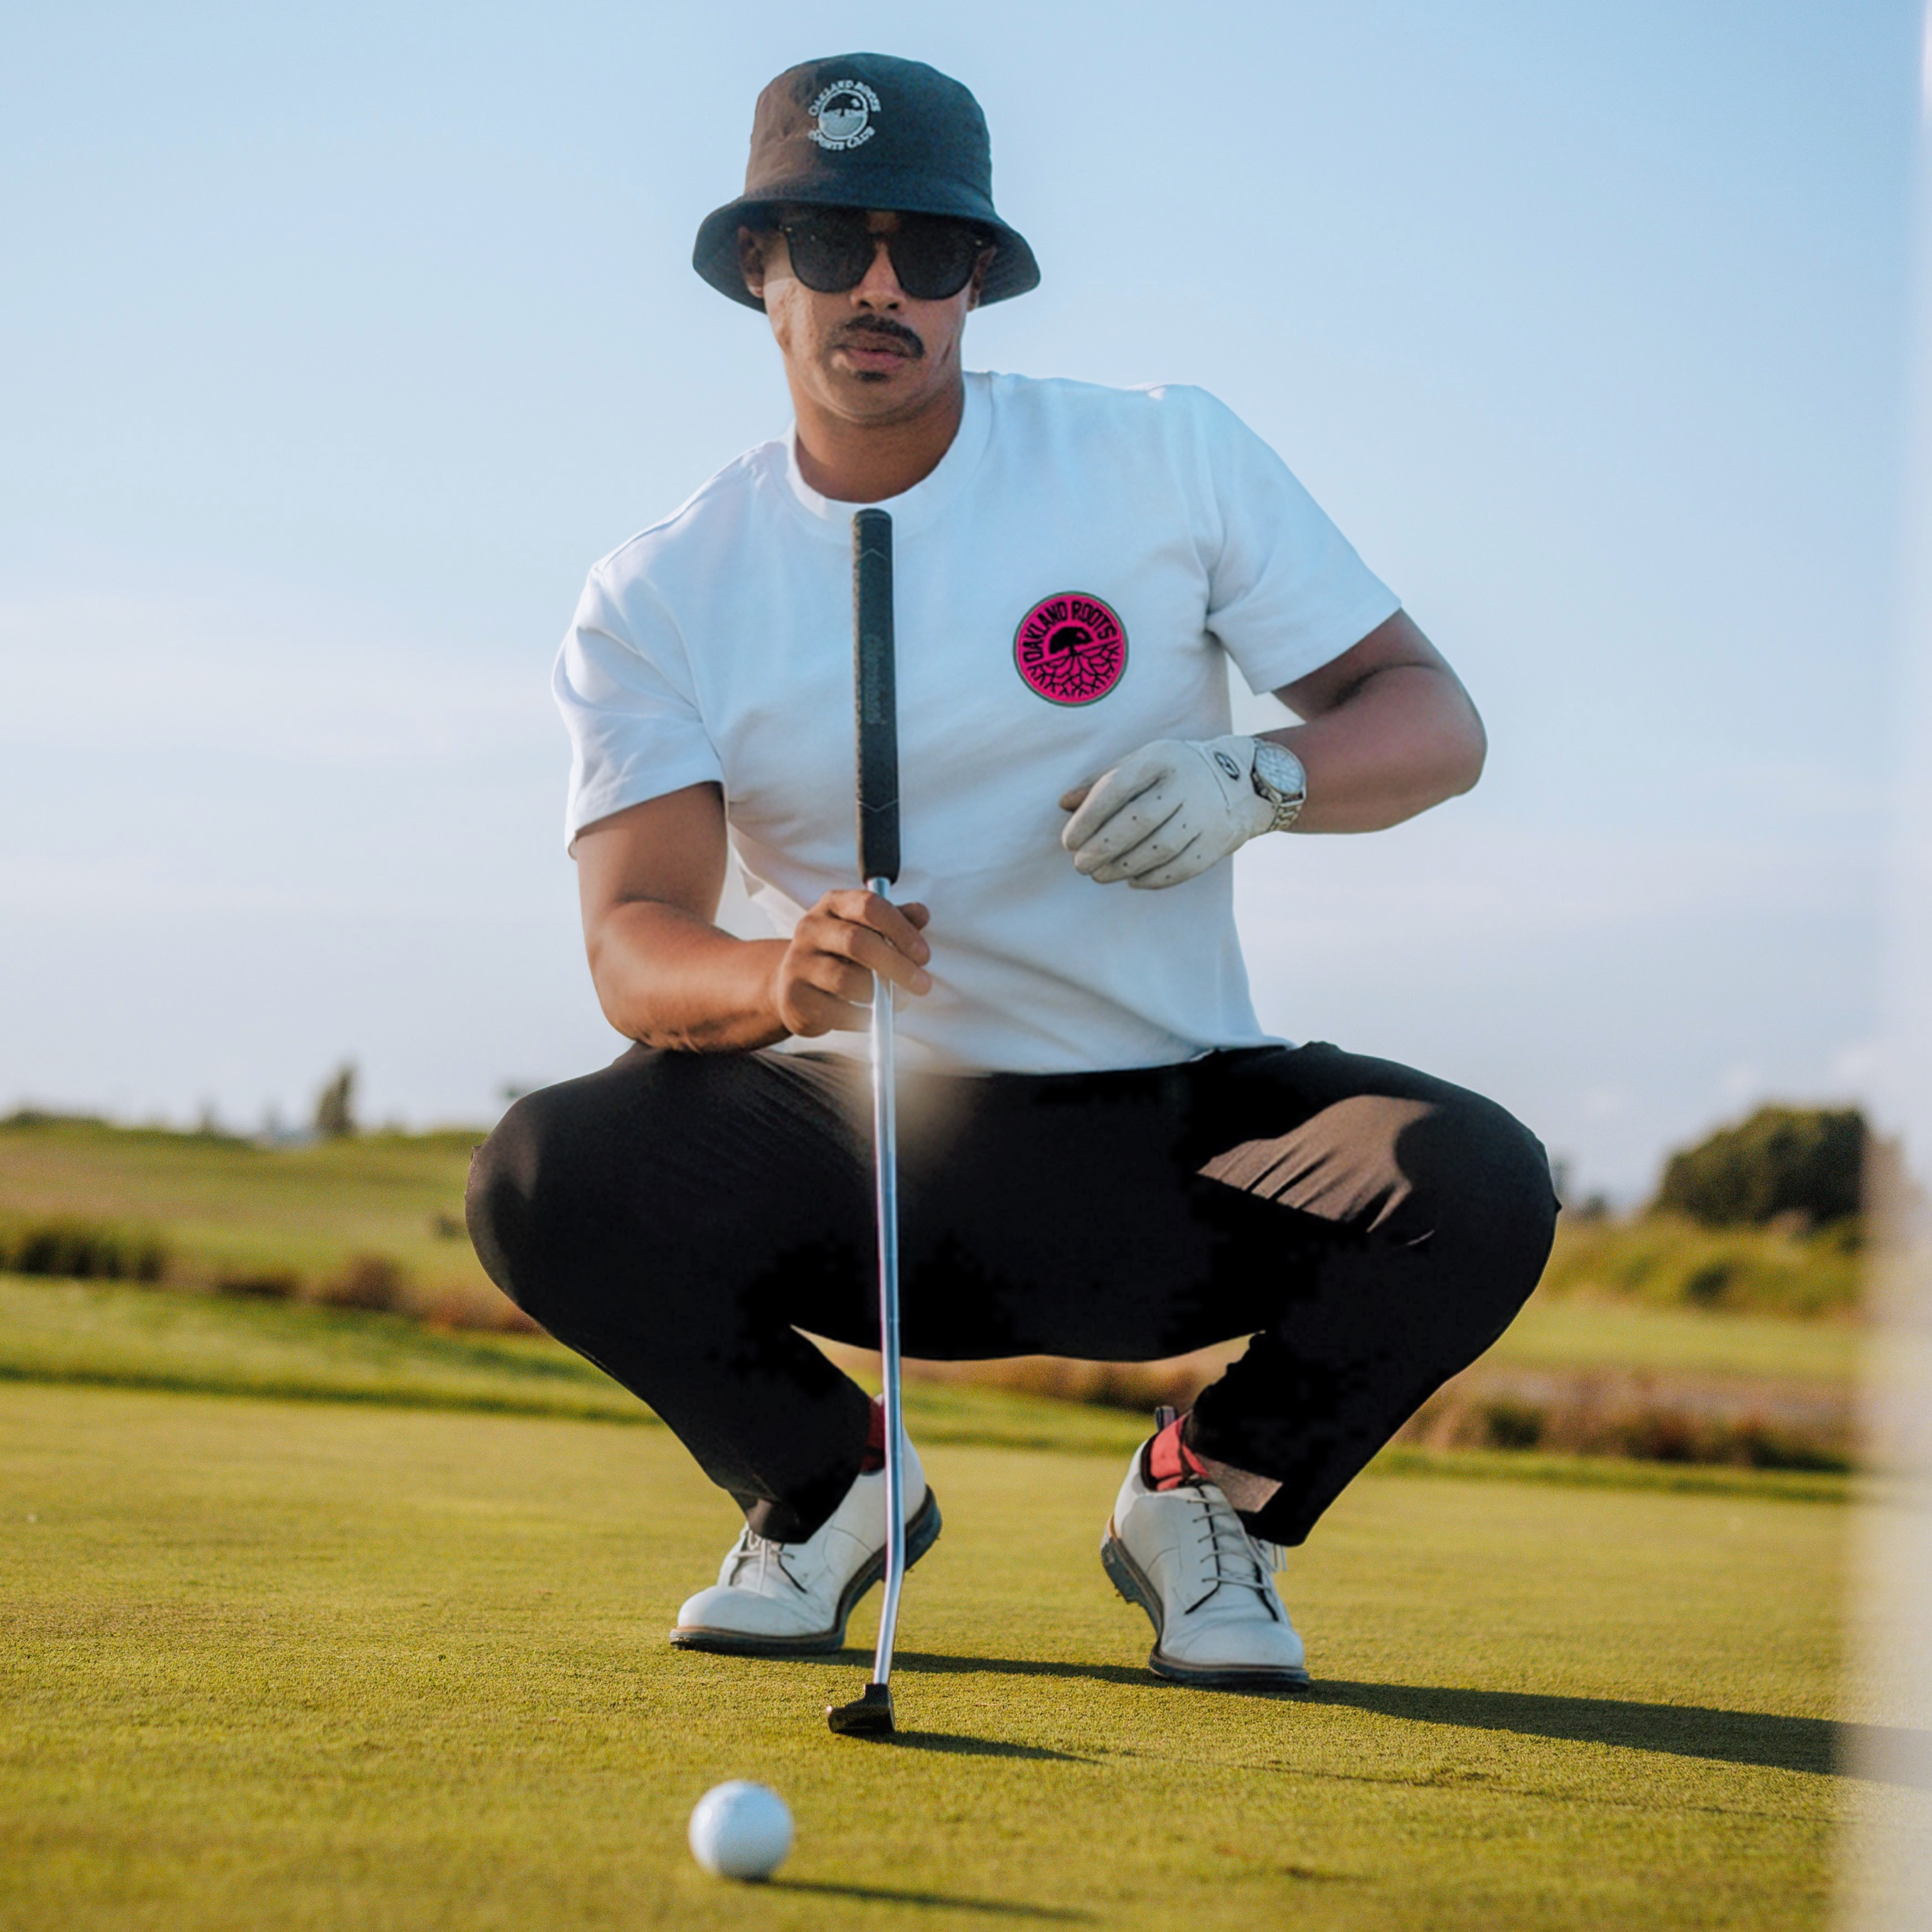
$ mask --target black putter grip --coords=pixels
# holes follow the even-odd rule
[[[869,508],[859,511],[854,518],[854,581],[858,855],[861,879],[896,881],[900,868],[898,766],[896,724],[891,518],[886,512]]]

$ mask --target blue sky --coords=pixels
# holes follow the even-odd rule
[[[1263,1017],[1282,1032],[1408,1058],[1496,1094],[1594,1184],[1639,1190],[1663,1149],[1761,1097],[1861,1092],[1876,1060],[1876,938],[1898,560],[1918,16],[1909,0],[1424,4],[991,4],[893,30],[883,44],[957,74],[988,108],[999,200],[1044,264],[1039,293],[974,319],[970,361],[1034,374],[1205,383],[1268,436],[1466,676],[1491,728],[1490,771],[1473,796],[1376,838],[1274,840],[1240,860],[1242,917]],[[736,191],[756,88],[791,60],[882,42],[875,10],[850,7],[112,8],[75,4],[0,30],[0,1107],[26,1100],[140,1115],[299,1116],[336,1060],[355,1057],[377,1117],[485,1118],[499,1090],[581,1071],[615,1048],[588,991],[558,826],[566,751],[544,680],[586,565],[789,413],[764,325],[711,294],[686,266],[697,220]]]

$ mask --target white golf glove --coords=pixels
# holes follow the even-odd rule
[[[1062,831],[1061,841],[1081,873],[1103,884],[1125,880],[1133,887],[1152,890],[1173,886],[1197,876],[1270,827],[1275,807],[1256,790],[1252,775],[1256,740],[1230,735],[1208,741],[1158,740],[1145,746],[1095,781]]]

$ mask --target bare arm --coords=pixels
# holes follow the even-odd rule
[[[1308,802],[1292,829],[1298,832],[1355,832],[1384,830],[1472,788],[1482,772],[1487,746],[1481,720],[1454,670],[1406,613],[1398,612],[1337,658],[1274,694],[1306,722],[1263,734],[1296,753],[1307,772]]]
[[[914,994],[927,991],[929,950],[919,933],[930,916],[922,905],[896,906],[860,887],[828,894],[804,916],[791,940],[742,940],[713,925],[729,856],[722,795],[716,784],[688,787],[628,808],[582,830],[575,842],[584,928],[592,978],[604,1016],[620,1034],[649,1045],[698,1051],[746,1051],[796,1034],[808,1036],[864,1027],[872,970],[881,970]]]

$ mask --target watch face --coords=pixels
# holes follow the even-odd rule
[[[1299,759],[1285,748],[1266,740],[1258,741],[1253,765],[1256,774],[1284,802],[1299,800],[1305,795],[1306,776]]]

